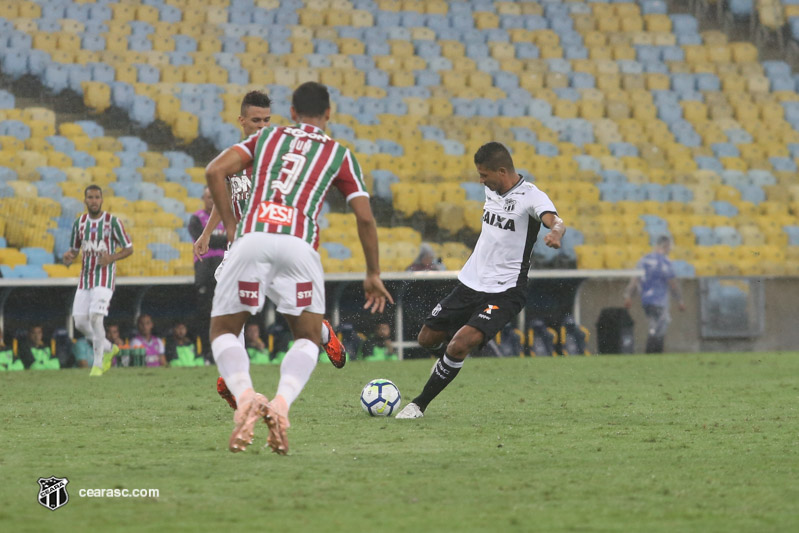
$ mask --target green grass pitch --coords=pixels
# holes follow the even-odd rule
[[[245,453],[232,454],[226,450],[233,413],[215,393],[216,369],[115,369],[99,379],[89,379],[87,369],[0,374],[0,474],[0,530],[9,532],[200,531],[346,532],[365,531],[417,532],[614,531],[676,532],[799,531],[799,353],[717,354],[468,360],[457,380],[431,405],[424,420],[368,418],[358,403],[360,389],[372,378],[387,378],[398,384],[406,403],[422,388],[432,360],[397,363],[350,363],[341,371],[321,362],[292,411],[291,455],[279,457],[262,448],[267,430],[259,424],[255,443]],[[68,477],[69,503],[54,512],[37,503],[38,477]],[[80,498],[80,488],[157,488],[159,498]],[[271,396],[279,379],[277,367],[253,367],[256,388]]]

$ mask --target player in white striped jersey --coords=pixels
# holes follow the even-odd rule
[[[380,279],[377,231],[360,167],[351,151],[323,133],[330,116],[329,93],[324,85],[308,81],[296,89],[292,96],[291,114],[295,124],[288,127],[267,127],[221,154],[205,169],[208,185],[225,226],[231,246],[227,263],[221,274],[214,298],[211,326],[212,350],[220,372],[237,401],[234,430],[229,441],[229,449],[234,452],[243,451],[252,441],[255,423],[262,417],[269,427],[268,445],[278,454],[287,454],[288,410],[310,377],[318,359],[325,303],[324,278],[320,256],[316,251],[319,237],[317,219],[329,188],[334,185],[344,196],[355,215],[366,264],[367,275],[364,281],[365,307],[374,312],[382,312],[387,301],[393,301]],[[262,309],[266,297],[273,301],[288,323],[296,340],[281,363],[281,375],[276,395],[271,403],[253,389],[247,353],[236,337],[249,316]],[[253,186],[245,214],[238,224],[231,208],[225,177],[240,171],[253,164]]]
[[[76,219],[72,231],[70,249],[65,252],[63,259],[65,265],[70,265],[81,251],[83,255],[81,274],[73,305],[73,315],[75,326],[92,342],[94,358],[90,376],[100,376],[111,367],[112,358],[120,349],[105,338],[103,320],[108,314],[108,308],[115,288],[116,262],[133,254],[133,245],[124,228],[122,221],[109,213],[102,211],[103,196],[101,187],[90,184],[84,191],[85,203],[88,211]]]
[[[446,346],[445,353],[436,363],[420,395],[399,412],[395,418],[406,419],[421,418],[428,405],[458,374],[465,359],[472,350],[482,346],[521,311],[526,302],[526,288],[532,250],[542,223],[551,230],[543,237],[544,245],[558,249],[566,229],[552,202],[545,193],[516,173],[510,153],[501,143],[492,142],[484,145],[475,153],[474,162],[486,194],[481,232],[474,250],[458,276],[459,282],[455,289],[432,310],[418,336],[419,343],[429,350],[439,350]]]

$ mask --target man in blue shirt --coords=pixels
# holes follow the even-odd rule
[[[649,324],[646,353],[662,353],[664,349],[664,339],[669,324],[671,320],[669,312],[669,297],[670,291],[677,300],[681,312],[685,309],[679,284],[675,277],[671,263],[667,257],[671,248],[671,242],[669,236],[659,236],[652,252],[642,257],[637,264],[637,268],[644,270],[643,278],[632,278],[624,291],[624,306],[629,309],[632,305],[632,298],[636,291],[640,292],[643,309],[649,320]]]

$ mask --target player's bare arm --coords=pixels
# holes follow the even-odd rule
[[[365,300],[364,309],[369,309],[372,313],[384,311],[386,301],[394,303],[393,298],[387,290],[379,277],[380,272],[379,263],[379,251],[376,224],[371,208],[368,197],[360,196],[351,199],[349,204],[356,217],[359,238],[364,252],[367,270],[364,282]]]
[[[628,309],[632,308],[632,299],[635,294],[639,292],[640,286],[640,279],[636,277],[637,278],[631,278],[623,293],[624,297],[624,307]]]
[[[210,239],[214,229],[216,228],[221,220],[221,218],[214,203],[208,221],[201,234],[194,243],[193,250],[195,257],[200,261],[202,261],[202,256],[208,252],[209,248]]]
[[[686,307],[682,297],[682,293],[680,284],[678,280],[674,278],[669,280],[669,286],[672,294],[678,303],[678,307],[680,311],[685,311]]]
[[[100,266],[107,266],[116,261],[124,259],[132,255],[133,251],[133,246],[128,246],[130,247],[123,248],[119,251],[112,254],[105,253],[101,254],[98,260]]]
[[[544,224],[550,231],[544,237],[544,243],[549,247],[557,249],[561,248],[561,240],[566,230],[563,220],[553,213],[546,213],[540,218]]]
[[[214,207],[218,212],[227,233],[228,243],[234,240],[237,223],[231,204],[231,198],[226,183],[225,177],[241,172],[249,165],[249,161],[245,161],[240,153],[234,149],[227,149],[214,159],[206,168],[206,180],[214,202]],[[211,225],[210,220],[207,226],[216,227]]]

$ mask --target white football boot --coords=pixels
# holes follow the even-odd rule
[[[395,418],[400,419],[416,419],[421,418],[425,415],[421,410],[417,404],[412,402],[407,405],[397,414]]]

